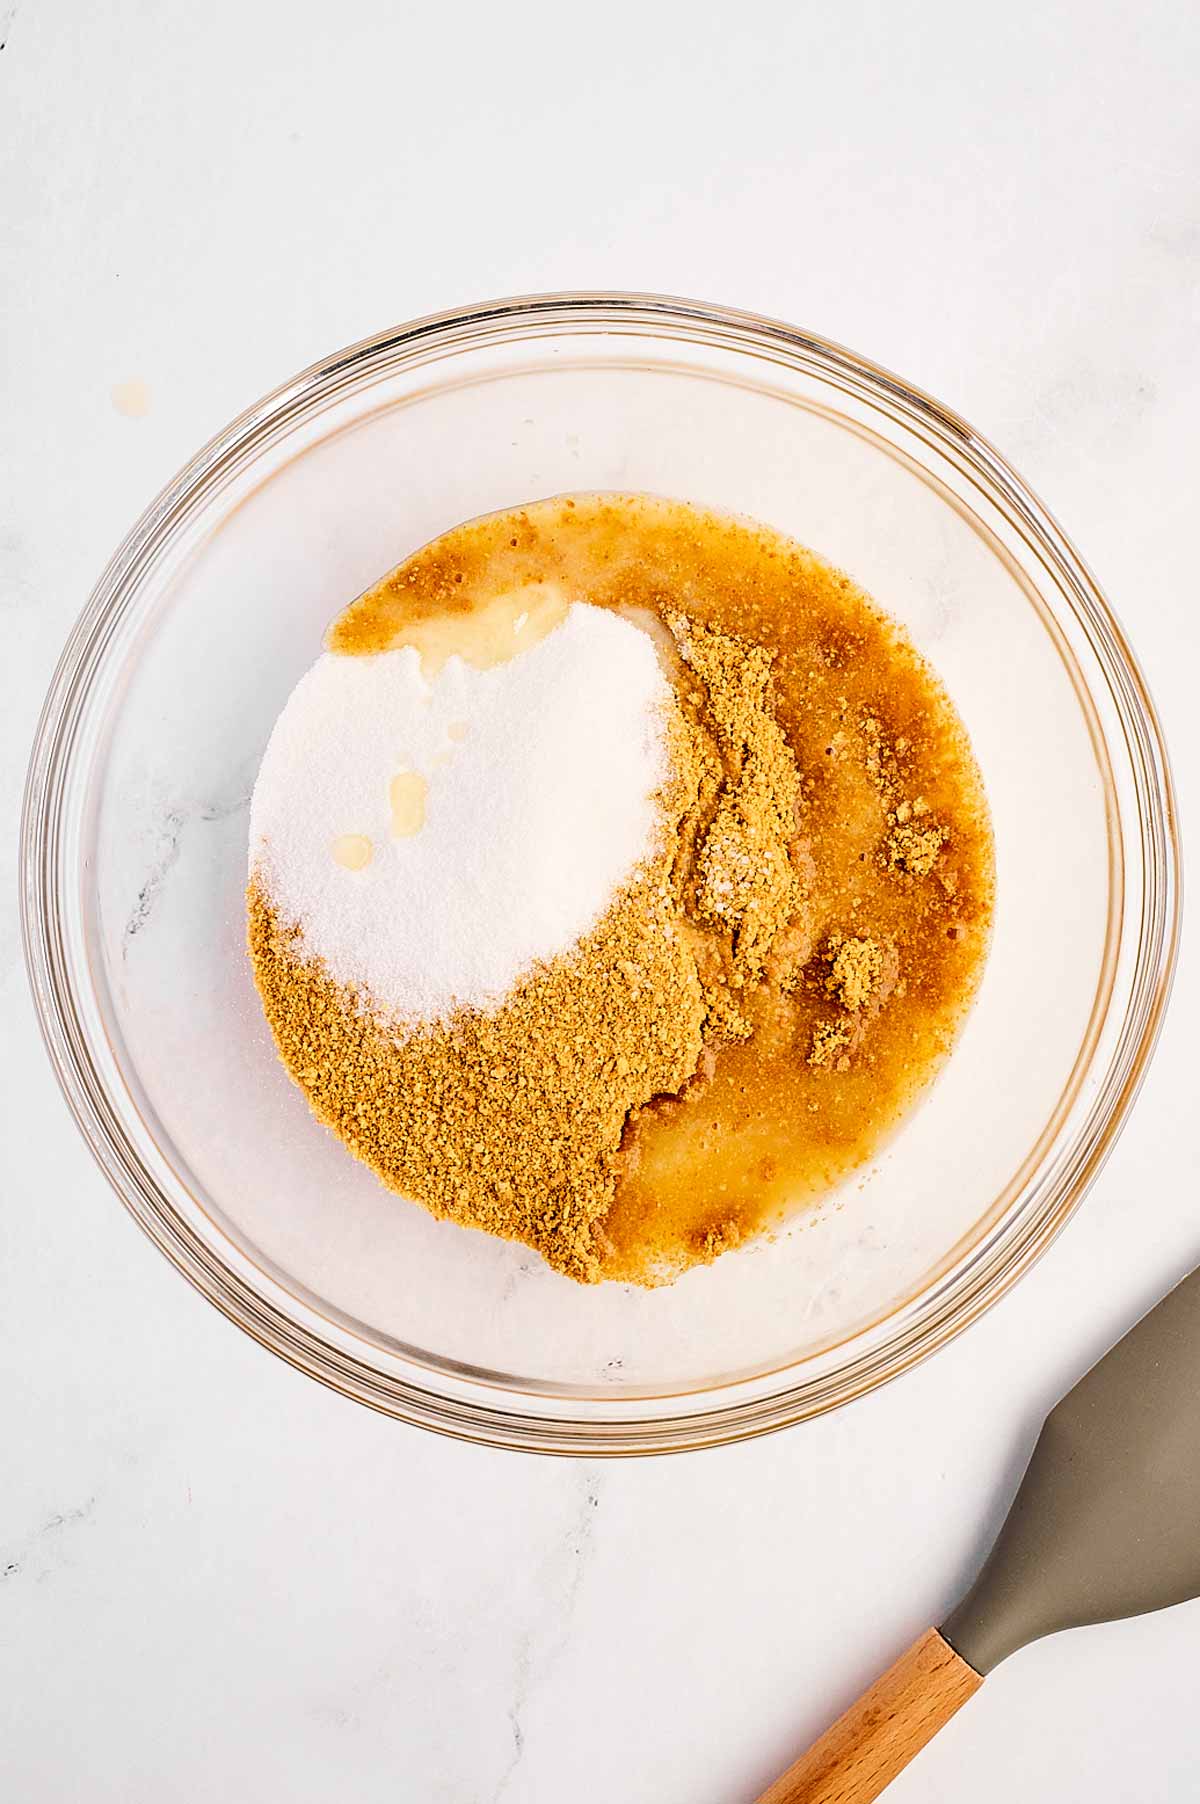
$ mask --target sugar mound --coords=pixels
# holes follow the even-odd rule
[[[378,1013],[403,1022],[443,1019],[458,1006],[496,1006],[532,965],[570,950],[595,924],[656,843],[661,821],[655,797],[668,772],[667,721],[672,692],[649,635],[611,611],[575,602],[555,631],[509,661],[480,671],[453,657],[428,681],[413,647],[364,656],[322,655],[295,687],[271,734],[254,791],[250,820],[250,869],[282,921],[298,928],[297,955],[321,960],[334,981],[362,990]],[[424,814],[419,830],[396,835],[393,783],[423,783]],[[370,841],[366,862],[352,869],[332,849],[351,838]]]

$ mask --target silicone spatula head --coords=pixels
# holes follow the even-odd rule
[[[760,1797],[759,1804],[869,1804],[972,1695],[995,1665],[1021,1646],[1060,1629],[1148,1612],[1200,1595],[1200,1270],[1180,1284],[1101,1360],[1047,1418],[1007,1520],[975,1585],[940,1630],[929,1629]]]
[[[1158,1304],[1088,1373],[1048,1416],[1005,1524],[974,1586],[942,1627],[941,1634],[976,1673],[987,1674],[1006,1656],[1035,1639],[1065,1628],[1141,1614],[1200,1595],[1200,1272],[1195,1272]]]

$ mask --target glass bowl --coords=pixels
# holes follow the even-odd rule
[[[23,829],[23,905],[28,966],[46,1042],[71,1109],[116,1193],[189,1281],[261,1343],[348,1396],[414,1423],[497,1445],[593,1455],[691,1448],[770,1430],[845,1402],[925,1357],[995,1301],[1048,1244],[1094,1179],[1142,1079],[1164,1007],[1176,942],[1178,878],[1169,772],[1158,725],[1137,664],[1093,577],[1053,519],[999,455],[957,416],[872,363],[783,323],[685,301],[622,293],[511,300],[421,319],[321,361],[250,409],[203,449],[143,515],[108,567],[65,649],[32,753]],[[752,516],[796,537],[854,575],[906,628],[943,676],[974,740],[995,815],[999,888],[994,944],[980,996],[946,1071],[874,1163],[788,1229],[656,1290],[571,1284],[525,1249],[435,1220],[387,1192],[316,1124],[276,1061],[243,952],[247,800],[270,726],[337,609],[425,540],[462,519],[561,490],[650,490]]]

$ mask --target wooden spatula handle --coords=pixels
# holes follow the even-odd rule
[[[920,1637],[809,1750],[762,1795],[757,1804],[870,1804],[976,1691],[983,1680],[933,1628]]]

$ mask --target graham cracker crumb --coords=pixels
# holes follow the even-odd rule
[[[678,1091],[694,1071],[702,1048],[703,1000],[693,964],[680,942],[660,936],[647,948],[645,920],[668,915],[673,905],[658,870],[627,889],[571,957],[541,967],[494,1012],[461,1011],[447,1023],[398,1032],[373,1014],[364,999],[337,986],[319,964],[296,959],[293,931],[279,921],[257,882],[249,891],[249,935],[256,980],[283,1061],[320,1117],[390,1186],[441,1216],[531,1245],[560,1271],[589,1282],[600,1276],[598,1227],[612,1202],[614,1165],[629,1111],[660,1091]],[[635,950],[648,980],[635,996],[620,969]]]
[[[928,876],[950,834],[946,827],[932,822],[920,828],[910,823],[929,814],[929,805],[924,796],[906,797],[903,792],[901,755],[910,748],[907,736],[898,736],[894,744],[890,743],[880,718],[869,713],[864,715],[861,723],[865,752],[865,769],[887,807],[890,830],[883,841],[881,856],[884,867],[918,877]]]
[[[942,846],[948,838],[948,831],[937,824],[922,828],[899,823],[890,833],[885,843],[885,857],[888,865],[918,877],[927,876],[932,870]]]
[[[832,1066],[839,1069],[846,1068],[840,1056],[850,1044],[852,1036],[850,1026],[843,1020],[821,1021],[814,1027],[808,1059],[809,1065],[819,1067]]]
[[[874,939],[867,937],[849,937],[834,933],[828,940],[826,951],[830,967],[824,986],[827,994],[834,997],[847,1009],[853,1012],[861,1009],[873,998],[883,976],[885,965],[885,948]]]

